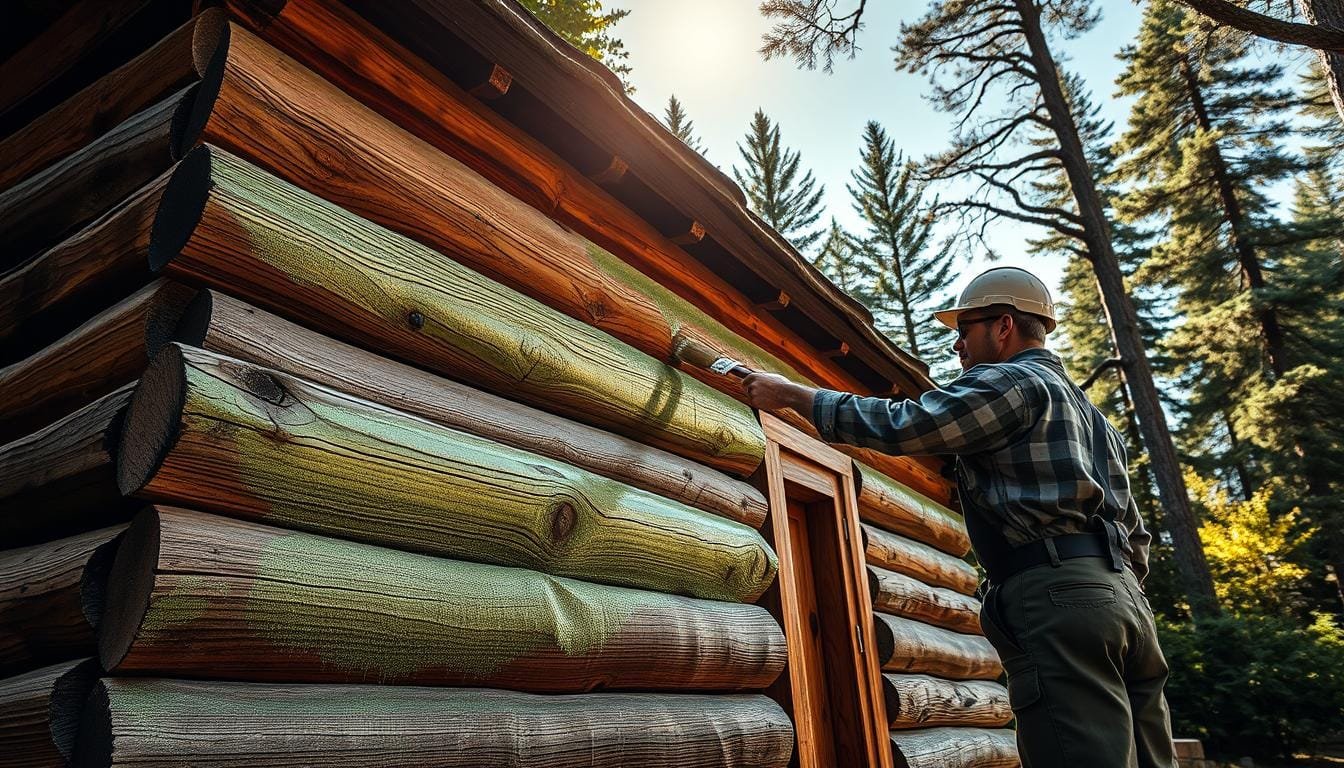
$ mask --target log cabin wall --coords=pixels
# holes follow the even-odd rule
[[[875,332],[868,318],[747,212],[736,188],[629,103],[610,79],[508,2],[442,3],[232,2],[210,9],[152,1],[71,4],[65,15],[25,17],[0,77],[0,394],[0,675],[0,765],[153,765],[207,760],[267,765],[785,765],[797,756],[787,709],[762,694],[784,671],[786,641],[778,620],[756,604],[774,580],[777,557],[759,531],[769,514],[759,475],[766,439],[732,380],[670,365],[673,335],[685,332],[751,363],[833,389],[914,394],[931,385],[923,367]],[[897,765],[1016,765],[998,660],[980,634],[966,534],[938,465],[851,450],[892,756]]]

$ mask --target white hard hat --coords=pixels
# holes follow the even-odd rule
[[[977,276],[964,289],[956,306],[935,312],[935,318],[950,328],[956,329],[959,314],[967,310],[1001,304],[1010,305],[1022,312],[1038,316],[1044,321],[1046,332],[1052,332],[1056,326],[1055,309],[1047,288],[1041,280],[1025,270],[1014,267],[996,267]]]

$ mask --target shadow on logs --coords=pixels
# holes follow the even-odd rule
[[[100,670],[96,659],[82,659],[53,665],[0,681],[0,764],[8,768],[47,768],[66,765],[73,754],[79,715],[85,700],[97,681]]]
[[[1003,672],[999,658],[987,639],[980,635],[962,634],[901,617],[875,612],[874,622],[879,658],[884,671],[925,673],[951,679],[997,679]]]

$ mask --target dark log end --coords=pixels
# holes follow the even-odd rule
[[[121,438],[116,455],[118,488],[123,495],[133,495],[148,483],[178,439],[180,432],[180,420],[186,397],[185,362],[181,347],[169,343],[156,355],[138,384],[123,421]]]
[[[85,620],[96,632],[102,620],[106,606],[106,591],[116,553],[124,534],[123,532],[96,548],[87,561],[81,580],[80,589],[81,608]]]
[[[895,638],[891,627],[881,620],[880,616],[874,615],[874,626],[879,665],[884,665],[892,658],[895,648]]]
[[[171,281],[164,281],[155,294],[145,313],[145,341],[147,357],[152,360],[165,344],[173,340],[183,317],[188,309],[194,302],[198,290],[184,284]]]
[[[158,508],[150,507],[138,514],[126,532],[122,535],[107,582],[105,606],[98,632],[98,655],[104,669],[114,672],[125,657],[138,632],[149,605],[159,555],[160,527]]]
[[[882,692],[885,705],[884,709],[886,718],[889,724],[896,722],[900,715],[900,697],[890,677],[885,674],[881,674],[882,686]]]
[[[98,681],[88,695],[78,720],[79,726],[70,765],[79,768],[103,768],[112,764],[112,731],[110,702],[105,683]]]
[[[192,33],[192,59],[194,68],[198,76],[204,76],[209,70],[211,63],[219,49],[221,40],[228,30],[228,13],[222,8],[217,6],[203,9],[195,18]]]
[[[174,115],[171,128],[170,148],[174,159],[182,158],[191,151],[198,141],[205,126],[213,112],[221,88],[229,51],[230,29],[226,20],[222,20],[217,27],[208,23],[198,28],[193,40],[193,57],[201,79],[188,93]],[[214,47],[207,57],[202,49],[212,43]]]
[[[152,226],[149,248],[149,265],[152,272],[158,273],[186,246],[203,214],[211,185],[212,156],[210,148],[202,146],[194,149],[183,158],[174,169],[164,192]]]
[[[874,570],[870,567],[865,567],[870,595],[870,600],[876,601],[880,590],[879,578]]]
[[[76,747],[77,735],[85,702],[90,692],[97,684],[102,670],[96,659],[89,658],[77,664],[58,678],[53,686],[48,708],[49,730],[53,744],[67,762],[71,760]]]

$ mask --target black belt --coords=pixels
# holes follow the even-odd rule
[[[994,562],[983,562],[989,581],[995,584],[1001,584],[1010,577],[1028,568],[1069,559],[1095,557],[1111,560],[1114,564],[1118,561],[1105,533],[1081,533],[1062,535],[1035,541],[1011,549]],[[1050,551],[1052,545],[1055,551],[1053,557]],[[1128,558],[1122,561],[1128,566]],[[1117,572],[1122,567],[1116,567]]]

